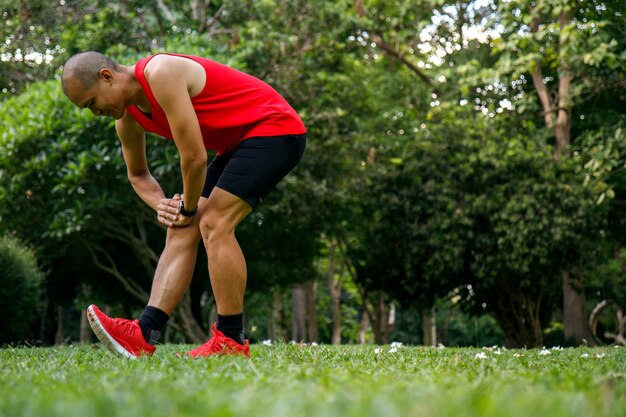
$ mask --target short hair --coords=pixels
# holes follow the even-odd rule
[[[103,68],[107,68],[119,71],[119,64],[101,53],[93,51],[87,51],[73,55],[68,59],[63,67],[62,78],[62,85],[63,91],[66,91],[66,82],[71,79],[77,79],[86,90],[90,88],[99,80],[99,71]]]

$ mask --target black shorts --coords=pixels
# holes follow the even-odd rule
[[[271,192],[281,179],[287,175],[297,164],[301,158],[306,146],[306,134],[299,135],[269,136],[246,138],[231,151],[215,157],[208,165],[205,185],[202,193],[202,197],[208,197],[215,186],[237,196],[250,204],[253,209]]]

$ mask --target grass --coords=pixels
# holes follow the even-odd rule
[[[279,344],[271,346],[256,345],[252,347],[251,360],[238,357],[224,357],[207,360],[179,359],[174,354],[185,350],[188,346],[174,345],[161,346],[154,357],[132,361],[114,357],[99,345],[46,348],[10,348],[0,350],[0,417],[38,416],[53,417],[137,416],[242,416],[259,417],[408,416],[449,417],[532,416],[542,417],[581,416],[626,416],[626,349],[612,347],[553,350],[543,355],[537,350],[472,349],[401,347],[396,351],[388,346],[309,346]]]

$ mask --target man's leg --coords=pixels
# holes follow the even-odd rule
[[[243,313],[243,301],[247,277],[246,263],[241,249],[235,237],[235,228],[252,210],[251,206],[240,198],[228,192],[216,187],[212,191],[205,209],[200,218],[200,230],[208,257],[208,264],[211,283],[219,315],[234,315]]]
[[[206,357],[216,354],[231,353],[249,355],[249,344],[243,339],[243,305],[247,276],[246,263],[240,247],[235,237],[235,228],[297,163],[301,157],[306,145],[306,135],[285,135],[283,136],[249,138],[240,143],[230,154],[219,156],[222,170],[217,181],[205,184],[205,191],[210,191],[209,201],[205,210],[200,219],[200,230],[208,257],[209,273],[218,312],[218,320],[213,329],[213,337],[208,342],[186,354],[192,357]]]
[[[198,212],[191,224],[180,228],[174,227],[168,228],[165,248],[160,258],[155,274],[150,299],[143,314],[138,321],[108,317],[94,305],[88,306],[88,319],[96,335],[107,348],[118,355],[129,358],[135,358],[144,354],[151,355],[155,349],[155,344],[162,330],[170,315],[186,291],[192,276],[196,259],[198,243],[200,239],[199,220],[202,210],[207,204],[207,198],[200,198]]]
[[[190,224],[184,227],[172,227],[168,228],[165,248],[161,255],[156,269],[148,305],[155,307],[170,315],[180,301],[188,287],[192,277],[196,260],[198,243],[201,237],[199,228],[200,218],[207,204],[207,198],[201,198],[198,207],[198,211]]]
[[[201,198],[198,204],[198,211],[190,224],[184,227],[169,227],[167,232],[166,245],[161,255],[156,269],[149,301],[143,313],[138,321],[143,337],[149,344],[155,345],[170,316],[188,288],[195,267],[198,243],[200,239],[199,218],[207,202],[207,198]]]

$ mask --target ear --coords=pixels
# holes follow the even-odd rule
[[[111,83],[113,81],[114,77],[112,71],[107,68],[103,68],[98,71],[99,78],[107,83]]]

